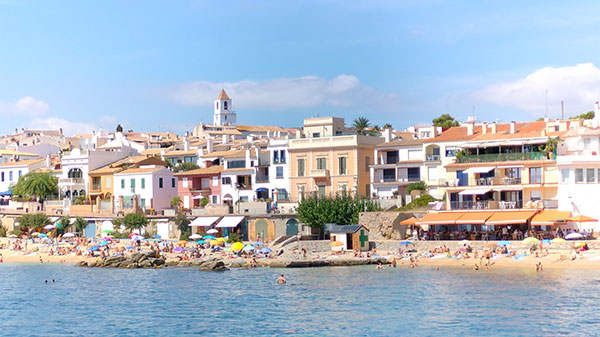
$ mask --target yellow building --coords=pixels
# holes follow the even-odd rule
[[[375,146],[384,142],[384,138],[372,136],[346,135],[326,137],[316,137],[318,138],[305,138],[293,139],[289,140],[290,166],[290,184],[292,200],[299,201],[304,194],[314,192],[322,196],[334,194],[338,192],[345,191],[365,195],[370,195],[370,182],[369,165],[373,163],[373,155]]]
[[[143,165],[159,165],[166,166],[167,164],[158,158],[151,156],[131,156],[123,159],[90,172],[89,173],[90,178],[89,181],[89,192],[90,201],[94,202],[98,197],[102,200],[109,200],[114,194],[114,174],[130,168],[137,168]]]

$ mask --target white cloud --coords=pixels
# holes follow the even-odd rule
[[[27,123],[24,127],[32,129],[53,130],[57,130],[62,129],[64,135],[71,136],[77,133],[91,133],[92,131],[98,129],[93,125],[88,123],[76,122],[68,121],[60,118],[54,117],[48,118],[34,118],[31,122]]]
[[[307,76],[296,78],[281,78],[262,81],[244,81],[225,83],[217,83],[205,81],[200,81],[180,84],[169,90],[169,96],[177,103],[188,106],[211,106],[219,91],[224,87],[229,96],[233,99],[236,108],[247,109],[282,110],[304,108],[314,108],[322,106],[337,107],[362,107],[377,106],[377,110],[384,110],[393,111],[399,109],[399,99],[397,95],[392,93],[382,93],[369,86],[362,85],[356,76],[342,74],[330,80],[315,76]]]
[[[481,90],[472,93],[471,96],[478,100],[504,106],[517,108],[531,113],[537,116],[545,115],[546,107],[546,90],[547,94],[549,115],[557,116],[561,108],[561,100],[565,102],[566,112],[579,113],[593,110],[594,103],[600,99],[600,69],[590,62],[573,66],[561,67],[547,67],[537,70],[523,78],[515,81],[495,84]]]
[[[50,110],[48,103],[34,98],[30,96],[26,96],[14,102],[10,102],[0,101],[0,113],[8,115],[27,116],[39,116],[47,114]]]

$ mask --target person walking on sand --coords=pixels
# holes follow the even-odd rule
[[[284,274],[281,274],[279,278],[277,279],[277,283],[280,284],[286,284],[286,280],[284,276]]]

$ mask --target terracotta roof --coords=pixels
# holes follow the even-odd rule
[[[400,146],[414,146],[421,145],[423,144],[423,140],[419,139],[395,139],[389,142],[380,144],[374,147],[377,148],[382,148]]]
[[[134,168],[126,169],[126,170],[116,173],[116,174],[120,175],[129,174],[146,173],[150,173],[158,171],[165,169],[166,168],[161,166],[159,167],[152,167]]]
[[[168,149],[159,148],[155,148],[153,149],[147,149],[140,152],[141,154],[146,155],[160,155],[162,149],[166,151]]]
[[[164,156],[176,156],[193,155],[197,155],[197,150],[190,150],[186,151],[182,150],[172,150],[174,151],[170,151],[166,152]]]
[[[128,165],[127,164],[136,166],[139,165],[145,161],[149,161],[151,164],[162,165],[166,166],[166,163],[159,159],[154,157],[140,156],[131,156],[105,166],[89,172],[89,175],[95,175],[110,174],[118,172],[124,170],[124,165]]]
[[[17,151],[5,149],[0,149],[0,155],[9,155],[28,156],[33,156],[37,157],[38,155],[39,154],[28,153]]]
[[[223,88],[217,98],[219,100],[229,100],[230,98],[227,94]]]
[[[25,166],[38,163],[45,160],[44,158],[40,158],[42,159],[37,159],[25,160],[9,162],[4,163],[0,164],[0,167],[20,166]]]
[[[245,149],[241,149],[239,150],[217,151],[215,152],[207,153],[202,156],[204,158],[222,157],[225,158],[245,158]],[[256,152],[252,150],[250,152],[250,157],[252,158],[256,158]]]
[[[285,128],[277,126],[268,126],[248,125],[239,125],[235,128],[240,131],[253,132],[265,132],[269,131],[274,132],[274,131],[289,132],[295,132],[295,129]]]
[[[461,126],[449,128],[436,137],[424,140],[425,143],[455,141],[463,140],[468,141],[483,141],[494,140],[517,139],[548,137],[559,137],[565,134],[567,131],[550,132],[543,134],[546,127],[546,122],[542,121],[535,121],[531,122],[521,122],[515,123],[515,133],[510,133],[510,123],[496,124],[496,133],[492,133],[492,123],[487,124],[487,134],[482,133],[482,125],[477,125],[473,127],[473,135],[467,135],[467,126]]]
[[[228,172],[237,172],[246,171],[250,171],[254,169],[255,168],[251,167],[249,168],[232,168],[223,170],[223,172],[227,173]]]
[[[222,166],[213,166],[206,168],[202,168],[181,172],[176,173],[173,175],[177,176],[181,176],[200,175],[212,175],[221,173],[224,169],[224,167]]]
[[[203,132],[208,134],[211,135],[242,135],[240,131],[236,130],[204,130]]]

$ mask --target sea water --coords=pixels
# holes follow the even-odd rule
[[[533,270],[496,268],[488,271],[452,268],[443,268],[438,271],[430,267],[375,270],[374,266],[296,269],[259,268],[248,270],[237,269],[225,272],[202,272],[194,268],[168,268],[160,270],[133,270],[86,268],[53,264],[20,264],[2,263],[0,267],[0,336],[88,336],[177,336],[200,335],[267,336],[273,335],[328,336],[483,336],[600,335],[600,313],[597,308],[600,298],[600,270],[547,270],[537,273]],[[289,284],[277,285],[275,281],[281,272],[285,274]]]

